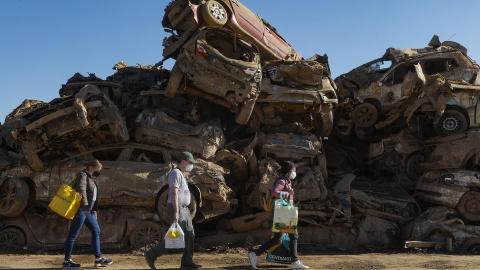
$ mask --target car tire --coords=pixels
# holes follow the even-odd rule
[[[366,102],[356,106],[353,110],[352,114],[352,118],[356,126],[360,128],[367,128],[372,126],[376,124],[377,120],[378,120],[379,114],[378,110],[376,106],[368,102]]]
[[[468,123],[466,118],[462,112],[455,110],[446,110],[440,118],[437,124],[435,124],[435,129],[436,133],[440,136],[447,136],[459,133],[466,131],[468,127]]]
[[[17,228],[7,228],[0,231],[0,250],[8,250],[6,249],[10,250],[8,251],[21,249],[22,247],[26,246],[27,243],[25,235],[23,231]]]
[[[413,181],[417,181],[423,173],[419,164],[425,161],[424,157],[419,153],[414,153],[407,158],[405,165],[405,171],[409,179]]]
[[[138,224],[132,231],[129,238],[131,246],[136,249],[147,250],[151,248],[156,246],[158,243],[162,241],[166,232],[164,228],[157,223],[152,221],[143,221]]]
[[[480,193],[475,191],[469,191],[464,194],[460,199],[457,205],[457,210],[462,217],[467,220],[472,221],[480,221]]]
[[[472,253],[479,254],[480,252],[480,238],[476,237],[474,238],[472,238],[468,239],[462,243],[461,248],[462,251]]]
[[[213,0],[208,0],[201,8],[201,13],[204,20],[208,25],[215,27],[220,27],[226,24],[228,20],[228,14],[224,7],[218,2]]]
[[[244,125],[248,123],[248,119],[249,120],[255,105],[256,99],[248,99],[246,100],[245,100],[243,105],[241,106],[239,111],[236,115],[235,120],[236,123],[240,125]]]
[[[168,192],[168,188],[161,193],[157,202],[157,212],[162,220],[167,224],[171,224],[167,213],[166,207],[167,209]],[[191,192],[191,202],[189,206],[190,214],[191,212],[191,216],[192,220],[195,217],[197,210],[198,205],[193,194]]]
[[[165,96],[172,98],[175,97],[175,94],[179,88],[184,77],[184,74],[177,65],[174,65],[171,72],[168,83],[165,90]]]
[[[29,200],[29,189],[28,185],[24,180],[16,178],[12,178],[5,180],[0,190],[0,215],[10,217],[15,217],[19,215],[23,212],[27,205]]]

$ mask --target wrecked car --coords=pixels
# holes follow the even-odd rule
[[[165,14],[162,21],[162,26],[172,35],[164,40],[163,44],[165,48],[163,52],[164,60],[172,56],[175,60],[179,49],[197,30],[203,26],[220,27],[227,26],[234,31],[258,47],[262,55],[262,60],[301,60],[302,56],[291,47],[282,36],[278,33],[276,29],[265,20],[253,12],[237,0],[220,0],[216,1],[212,0],[205,1],[201,0],[174,0],[169,3],[165,9]]]
[[[1,191],[0,196],[0,215],[11,217],[19,216],[27,206],[36,201],[48,204],[62,185],[85,168],[89,160],[98,159],[103,164],[102,175],[96,179],[104,192],[99,194],[100,207],[116,206],[127,207],[139,207],[157,211],[163,220],[168,221],[166,210],[166,202],[168,191],[168,174],[175,165],[171,158],[181,153],[150,145],[127,143],[129,144],[108,145],[101,146],[56,162],[51,167],[39,172],[33,170],[27,165],[18,166],[2,173],[0,180]],[[210,162],[199,160],[195,169],[187,175],[192,196],[191,213],[194,218],[197,212],[198,219],[210,218],[229,212],[234,194],[226,184],[222,174],[228,173],[223,168]]]
[[[440,43],[435,35],[428,47],[420,49],[399,49],[389,48],[381,58],[369,62],[335,79],[338,89],[340,105],[351,110],[351,118],[357,128],[368,128],[374,126],[382,115],[389,112],[395,104],[411,95],[413,89],[409,87],[403,87],[404,79],[408,72],[415,72],[415,65],[419,64],[423,74],[428,75],[440,74],[449,80],[466,82],[473,85],[480,85],[480,79],[477,75],[479,71],[479,67],[477,63],[467,56],[467,50],[461,45],[455,42],[447,41]],[[451,104],[454,108],[456,104]]]
[[[165,96],[174,97],[176,92],[180,90],[206,99],[221,106],[228,108],[236,114],[235,121],[242,126],[247,123],[253,110],[256,100],[259,94],[260,81],[262,76],[258,51],[255,47],[230,31],[210,28],[206,28],[201,30],[183,46],[171,73],[169,82],[165,90]]]
[[[102,229],[102,247],[118,249],[128,247],[139,249],[147,249],[154,246],[163,239],[168,227],[162,224],[157,214],[143,209],[128,209],[117,207],[100,208],[98,212],[97,219]],[[68,233],[70,221],[45,208],[33,207],[28,207],[20,216],[9,218],[4,217],[0,221],[0,249],[19,250],[25,247],[30,247],[48,249],[52,249],[63,247],[65,241],[65,237]],[[76,241],[76,245],[83,247],[89,247],[91,242],[91,233],[87,230],[81,230],[79,235]]]
[[[282,121],[291,122],[299,122],[304,123],[306,127],[314,127],[317,135],[321,137],[329,136],[333,123],[333,110],[337,103],[336,89],[333,81],[330,77],[330,73],[327,56],[317,56],[315,61],[308,61],[304,60],[294,61],[267,61],[262,65],[263,77],[259,96],[256,103],[259,108],[255,110],[262,123],[268,124],[274,122],[280,122],[276,118],[281,117]]]
[[[404,248],[431,248],[438,250],[471,252],[478,251],[480,243],[480,226],[469,225],[465,224],[454,209],[443,206],[438,206],[430,208],[415,219],[402,227],[402,238],[407,240],[404,244]]]
[[[86,85],[76,95],[55,99],[49,103],[45,103],[21,114],[10,120],[11,122],[22,121],[23,125],[19,129],[11,131],[14,138],[20,142],[23,154],[33,169],[37,171],[44,170],[48,165],[48,156],[55,152],[73,150],[83,151],[95,146],[108,143],[116,143],[128,141],[129,135],[121,114],[114,103],[94,85]]]
[[[153,145],[163,146],[180,151],[188,151],[195,154],[199,154],[203,159],[208,159],[214,156],[218,149],[224,148],[225,144],[225,139],[221,125],[217,119],[208,123],[204,123],[195,127],[181,122],[169,116],[164,112],[156,110],[150,110],[146,109],[139,114],[136,120],[137,124],[135,138],[137,142]]]
[[[417,197],[423,201],[451,207],[456,209],[462,218],[468,221],[480,221],[480,178],[479,173],[475,171],[455,170],[439,170],[435,171],[430,171],[423,175],[418,181],[416,185]]]

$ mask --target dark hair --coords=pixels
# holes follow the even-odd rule
[[[295,164],[291,161],[286,161],[282,164],[280,172],[284,175],[285,175],[291,170],[294,168],[295,168]]]

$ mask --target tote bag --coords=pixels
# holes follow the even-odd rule
[[[297,232],[298,216],[298,208],[282,198],[282,194],[280,191],[280,198],[275,201],[272,222],[272,232],[287,233],[295,234]]]
[[[182,229],[178,223],[174,222],[171,226],[167,232],[165,236],[165,248],[170,249],[174,249],[185,248],[184,233]]]
[[[49,206],[53,211],[62,216],[68,219],[73,219],[80,206],[81,201],[82,197],[76,190],[71,187],[72,182],[74,182],[78,176],[77,175],[65,185],[64,183],[50,203]]]
[[[290,246],[290,241],[289,234],[284,234],[284,236],[281,243],[273,247],[268,250],[267,258],[267,262],[278,263],[287,264],[291,264],[291,256],[290,249],[289,244]],[[273,235],[272,233],[272,237],[273,239]]]

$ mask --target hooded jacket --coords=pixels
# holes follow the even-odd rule
[[[99,192],[97,183],[96,178],[89,174],[88,170],[86,169],[79,173],[75,182],[75,186],[76,190],[82,197],[81,204],[80,208],[84,211],[89,211],[91,207],[93,200],[95,186],[97,186],[97,198],[94,204],[92,211],[98,211],[98,198],[99,198],[98,194]]]

